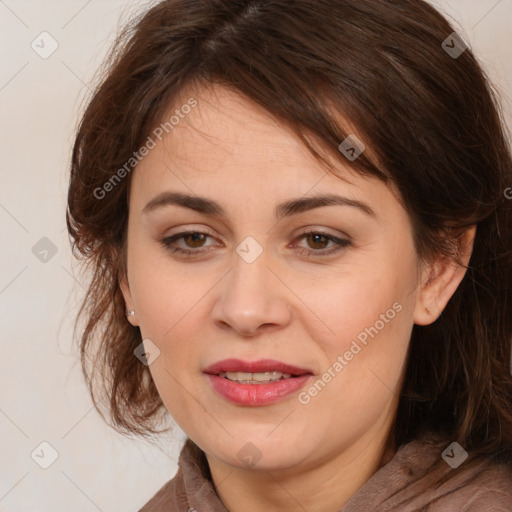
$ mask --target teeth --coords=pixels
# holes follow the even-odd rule
[[[246,384],[256,384],[272,382],[277,381],[283,379],[288,379],[293,376],[290,374],[282,373],[278,371],[273,371],[271,372],[260,372],[256,373],[238,372],[220,372],[218,376],[227,378],[228,380],[235,381]]]

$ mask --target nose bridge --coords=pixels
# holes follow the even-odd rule
[[[254,335],[263,326],[276,328],[287,325],[290,320],[290,310],[285,287],[279,285],[278,281],[268,267],[271,263],[262,248],[258,249],[252,240],[246,240],[237,247],[232,269],[226,277],[213,309],[214,321],[221,324],[225,327],[229,326],[240,334],[245,335]]]

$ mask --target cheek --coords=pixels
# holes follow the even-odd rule
[[[408,273],[406,262],[401,265],[403,273],[389,265],[369,265],[365,268],[358,267],[356,271],[345,272],[336,278],[330,277],[321,284],[304,283],[302,289],[297,284],[294,290],[299,297],[305,297],[305,303],[315,315],[316,319],[310,315],[309,327],[315,330],[309,334],[315,339],[321,339],[325,351],[331,354],[344,352],[349,349],[353,340],[358,340],[362,343],[374,337],[395,338],[394,330],[403,322],[408,326],[412,317],[412,301],[414,297],[410,294],[412,270]],[[295,283],[300,283],[296,278]]]
[[[398,282],[379,283],[374,286],[361,280],[351,286],[337,287],[310,298],[315,301],[323,321],[333,330],[334,335],[324,328],[309,332],[309,338],[314,339],[321,352],[324,363],[321,373],[311,387],[305,389],[299,398],[312,417],[318,418],[329,414],[333,436],[339,436],[341,431],[349,437],[356,432],[355,427],[373,424],[378,421],[391,405],[393,397],[397,396],[406,359],[412,325],[412,308],[407,296]]]
[[[324,387],[319,386],[323,399],[314,398],[316,391],[312,390],[312,396],[304,396],[304,403],[310,398],[314,408],[322,409],[327,404],[337,404],[340,416],[345,416],[347,412],[363,421],[367,414],[376,414],[398,388],[405,363],[412,328],[415,295],[410,292],[414,289],[415,269],[415,258],[412,252],[399,258],[393,254],[377,259],[373,258],[371,264],[358,266],[334,279],[324,282],[322,286],[304,286],[302,292],[307,294],[307,303],[322,321],[309,322],[309,338],[316,341],[324,364],[323,377],[330,382]]]
[[[144,250],[141,243],[138,247],[134,245],[132,251],[129,255],[128,266],[128,273],[130,280],[130,288],[140,324],[142,336],[164,341],[182,324],[186,323],[187,317],[191,315],[215,284],[216,280],[212,273],[198,272],[193,269],[193,265],[175,265],[163,252],[162,256],[158,251]]]

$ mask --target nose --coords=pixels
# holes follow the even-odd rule
[[[286,327],[291,322],[291,310],[290,303],[287,299],[287,289],[267,266],[267,260],[262,256],[252,263],[248,263],[236,254],[233,267],[226,277],[219,284],[219,295],[214,304],[212,311],[213,320],[220,328],[233,330],[244,337],[255,336],[260,332],[268,333]]]

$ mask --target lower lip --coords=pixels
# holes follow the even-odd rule
[[[294,377],[264,384],[246,384],[238,383],[217,375],[207,374],[215,390],[226,399],[237,404],[249,406],[260,406],[270,404],[282,399],[301,388],[312,375],[310,374]]]

